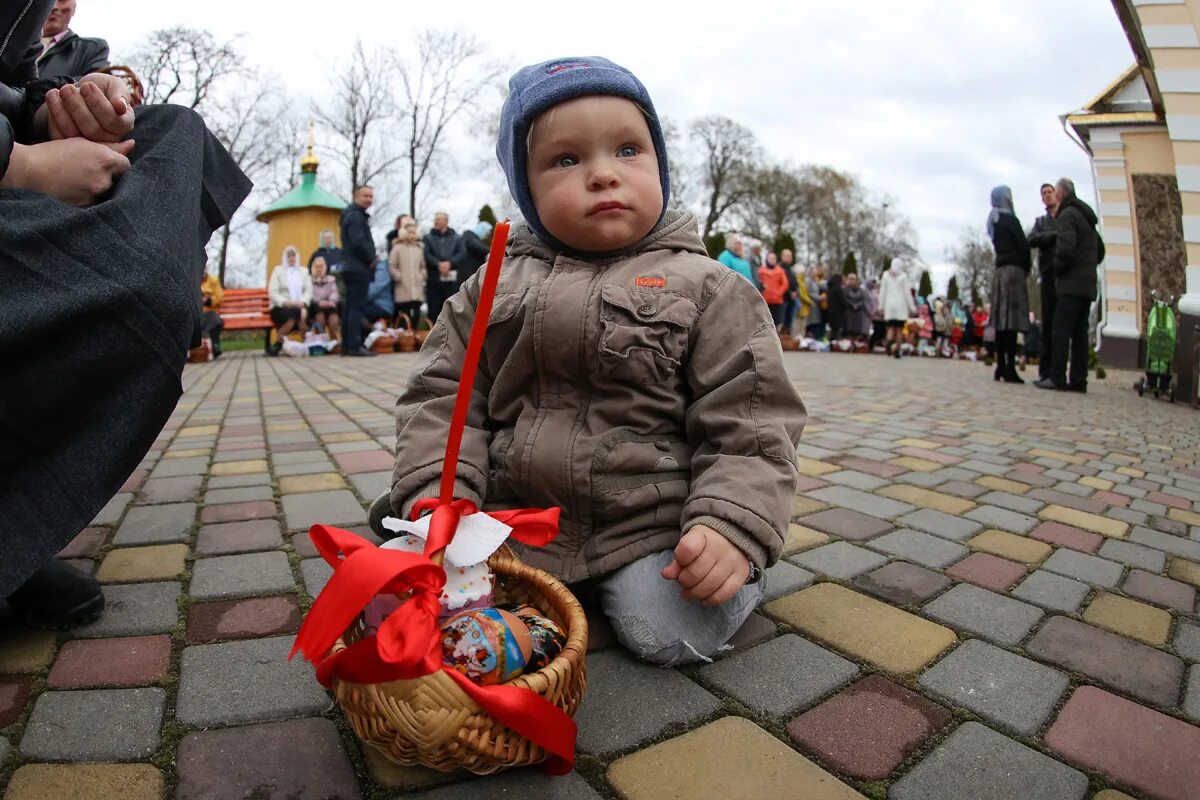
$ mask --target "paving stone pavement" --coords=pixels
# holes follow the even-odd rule
[[[146,457],[92,524],[59,556],[98,571],[109,604],[104,618],[87,627],[55,634],[22,631],[0,604],[0,795],[6,800],[37,798],[372,798],[656,798],[666,796],[786,798],[1196,798],[1200,744],[1200,416],[1181,407],[1141,400],[1128,387],[1136,376],[1112,372],[1079,397],[996,384],[981,364],[786,353],[785,359],[810,412],[798,463],[802,479],[780,565],[769,571],[765,603],[716,663],[670,670],[641,665],[610,643],[589,655],[589,690],[579,716],[580,771],[558,780],[529,769],[484,779],[395,766],[359,743],[306,664],[285,658],[300,620],[330,573],[304,533],[314,521],[362,530],[368,505],[390,482],[394,405],[415,357],[287,360],[239,354],[185,369],[183,399]],[[922,391],[941,386],[936,405]]]

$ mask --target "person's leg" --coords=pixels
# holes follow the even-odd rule
[[[1068,384],[1069,388],[1079,390],[1086,390],[1088,374],[1089,348],[1088,333],[1088,319],[1090,303],[1086,298],[1073,298],[1077,307],[1072,316],[1070,352],[1070,367]]]
[[[768,307],[773,322],[776,328],[777,332],[782,332],[783,320],[783,304],[770,304]]]
[[[682,598],[679,584],[661,577],[661,570],[672,562],[673,552],[666,551],[646,556],[620,569],[597,583],[601,606],[622,645],[640,659],[661,666],[673,666],[710,660],[743,624],[761,600],[764,592],[763,581],[745,586],[728,603],[715,607],[690,602]]]
[[[1067,297],[1058,297],[1056,304],[1053,329],[1054,346],[1052,356],[1051,370],[1049,376],[1050,380],[1058,387],[1063,387],[1067,385],[1066,375],[1072,327],[1074,322],[1075,298]]]
[[[785,302],[784,307],[784,318],[783,320],[784,332],[791,334],[795,319],[798,303],[796,299],[790,299]]]
[[[220,345],[220,337],[223,330],[223,322],[218,314],[212,313],[213,317],[215,317],[216,321],[215,325],[211,328],[209,334],[214,358],[220,356],[222,352]]]
[[[1039,378],[1045,378],[1050,376],[1054,350],[1053,345],[1055,337],[1053,332],[1055,311],[1057,300],[1056,293],[1052,279],[1041,281],[1041,304],[1042,340],[1039,361]]]
[[[363,341],[362,321],[366,303],[366,298],[369,282],[366,276],[353,272],[342,272],[346,288],[345,323],[342,331],[344,339],[342,350],[343,354],[356,352],[362,349]]]

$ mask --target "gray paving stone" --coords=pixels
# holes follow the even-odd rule
[[[378,447],[374,440],[367,440],[352,442],[343,442],[326,445],[326,449],[333,454],[340,454],[373,450],[377,450]]]
[[[269,473],[250,473],[242,475],[218,476],[210,477],[207,482],[208,490],[234,488],[254,486],[271,486],[271,477]]]
[[[1009,467],[990,463],[977,458],[973,458],[962,462],[957,465],[959,468],[977,473],[996,476],[1003,476],[1008,470]]]
[[[117,636],[134,636],[167,633],[175,626],[179,618],[178,599],[181,592],[181,584],[177,582],[161,582],[137,584],[110,584],[101,586],[106,601],[104,613],[95,623],[71,629],[67,635],[77,638],[93,638]]]
[[[1042,474],[1048,477],[1067,482],[1075,480],[1077,476],[1075,474],[1053,465],[1062,463],[1054,459],[1043,458],[1035,460],[1035,464],[1048,467]]]
[[[806,444],[802,443],[797,449],[797,455],[801,457],[817,460],[825,460],[841,455],[838,451]]]
[[[969,519],[979,523],[986,527],[1016,533],[1025,534],[1032,530],[1040,522],[1036,518],[995,506],[987,505],[980,505],[963,516]]]
[[[959,541],[966,539],[983,528],[981,523],[969,520],[932,509],[922,509],[902,517],[896,522],[907,527],[936,535],[943,538]]]
[[[176,719],[186,725],[202,727],[272,721],[307,715],[322,714],[332,706],[332,701],[317,681],[312,666],[299,656],[289,661],[287,657],[295,638],[288,636],[186,647],[182,652]]]
[[[286,592],[294,589],[295,582],[286,554],[280,551],[198,558],[193,565],[193,575],[189,591],[191,597],[198,600],[229,599]]]
[[[282,477],[315,474],[337,471],[337,467],[331,461],[325,460],[319,461],[284,465],[275,468],[274,472],[277,477]]]
[[[1089,583],[1110,588],[1115,587],[1119,581],[1123,571],[1123,566],[1115,562],[1065,548],[1059,548],[1041,566],[1046,570]]]
[[[976,722],[966,722],[920,763],[892,786],[888,795],[889,800],[1022,800],[1083,800],[1088,790],[1088,779],[1086,775]]]
[[[1182,709],[1185,716],[1196,722],[1200,722],[1200,664],[1192,666],[1189,672],[1188,687]]]
[[[235,461],[258,459],[263,459],[267,457],[267,451],[265,447],[259,448],[252,448],[240,450],[219,450],[213,455],[212,460],[214,464]]]
[[[929,474],[935,475],[948,481],[972,482],[980,476],[980,473],[957,466],[952,466],[933,471]],[[987,491],[980,486],[980,495]],[[944,447],[942,452],[949,452]],[[958,455],[955,453],[949,453],[953,455]]]
[[[118,529],[112,541],[113,545],[133,545],[186,542],[191,535],[191,531],[196,515],[196,503],[174,503],[162,505],[135,507],[129,510]]]
[[[808,493],[808,496],[826,503],[854,510],[864,514],[890,520],[916,510],[914,506],[877,495],[841,486],[831,486]]]
[[[944,568],[966,556],[971,551],[967,547],[930,534],[912,530],[898,530],[865,543],[867,547],[902,558],[930,568]]]
[[[998,507],[1028,515],[1037,513],[1046,504],[1036,499],[1006,492],[994,491],[978,498],[979,503]]]
[[[890,481],[865,473],[852,470],[844,470],[839,472],[823,475],[820,479],[830,483],[867,491],[871,491],[889,485]]]
[[[1063,481],[1052,487],[1058,491],[1080,497],[1088,497],[1095,491],[1091,488],[1071,481]]]
[[[392,485],[392,472],[388,471],[361,473],[349,476],[349,482],[363,499],[372,500],[385,492],[389,491]]]
[[[1163,552],[1135,543],[1110,538],[1106,539],[1098,551],[1098,555],[1107,559],[1160,574],[1165,568],[1166,557]]]
[[[20,744],[21,755],[30,759],[54,761],[118,761],[150,758],[158,748],[165,701],[165,691],[159,687],[131,689],[78,691],[46,691],[38,697]]]
[[[286,432],[274,433],[267,432],[267,441],[271,446],[286,444],[290,444],[317,443],[316,437],[310,431],[290,431]]]
[[[215,505],[225,503],[236,503],[271,500],[275,498],[273,490],[270,486],[252,486],[248,487],[209,490],[204,495],[204,505]]]
[[[789,717],[813,705],[857,676],[858,669],[853,663],[794,634],[787,634],[713,664],[702,667],[697,673],[701,680],[758,713],[778,718]]]
[[[317,448],[310,450],[297,451],[274,454],[271,458],[272,464],[276,467],[293,464],[304,463],[310,463],[318,461],[327,461],[328,457],[324,450]]]
[[[1200,662],[1200,626],[1180,620],[1177,629],[1173,645],[1176,652],[1184,659]]]
[[[1174,555],[1184,556],[1193,560],[1200,560],[1200,542],[1182,538],[1144,527],[1135,527],[1129,535],[1129,540],[1161,550]]]
[[[1133,499],[1129,506],[1131,509],[1152,515],[1164,515],[1167,511],[1167,506],[1142,499]]]
[[[967,631],[990,641],[1010,646],[1019,643],[1032,629],[1044,615],[1043,611],[1035,606],[997,594],[973,585],[962,583],[924,606],[924,615],[957,629]]]
[[[922,675],[919,680],[920,685],[952,705],[970,710],[1002,729],[1021,735],[1033,736],[1052,714],[1059,699],[1069,686],[1068,677],[1059,671],[1001,649],[977,638],[964,643]]]
[[[1139,487],[1117,484],[1112,490],[1113,492],[1127,496],[1134,499],[1145,497],[1148,493],[1146,490]]]
[[[815,575],[811,572],[782,560],[765,571],[765,578],[763,602],[768,602],[807,587],[815,581]]]
[[[847,580],[886,563],[887,558],[858,546],[843,542],[834,542],[791,557],[787,559],[793,563],[817,573]]]
[[[579,731],[577,745],[579,752],[605,755],[627,750],[657,737],[666,730],[680,728],[714,716],[722,709],[721,701],[677,671],[665,670],[637,662],[618,647],[588,654],[588,691],[576,716]]]
[[[134,498],[133,493],[118,493],[111,498],[91,522],[92,526],[107,526],[116,524]]]
[[[300,569],[307,593],[312,597],[316,597],[324,587],[334,572],[327,562],[321,558],[310,558],[300,562]]]
[[[412,794],[406,792],[402,796],[408,800],[463,800],[491,798],[504,799],[528,798],[528,800],[602,800],[599,796],[576,771],[565,776],[552,776],[531,767],[479,778],[473,777],[468,782],[451,784]]]
[[[919,472],[915,471],[902,474],[896,477],[896,481],[924,488],[932,488],[940,486],[948,481],[930,472]]]
[[[1090,591],[1090,587],[1085,583],[1039,569],[1032,573],[1011,591],[1012,595],[1021,600],[1052,610],[1073,613],[1078,610]]]
[[[1105,515],[1128,523],[1132,525],[1145,525],[1149,517],[1147,514],[1127,508],[1113,507],[1105,511]]]
[[[156,464],[150,473],[149,478],[176,477],[190,475],[204,475],[208,469],[209,458],[205,456],[196,456],[187,458],[165,459]]]
[[[284,516],[288,529],[307,529],[314,524],[353,525],[367,523],[367,515],[359,501],[350,490],[337,490],[333,491],[285,495],[281,499]]]

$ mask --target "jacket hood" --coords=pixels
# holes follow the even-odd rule
[[[1095,212],[1091,207],[1076,196],[1072,196],[1063,202],[1060,208],[1059,213],[1064,209],[1070,207],[1074,207],[1080,210],[1084,217],[1090,225],[1095,226],[1098,222],[1098,217]]]
[[[525,222],[513,226],[506,249],[506,256],[532,256],[550,263],[561,253],[565,252],[588,261],[603,264],[632,255],[661,250],[679,250],[707,256],[707,252],[698,234],[695,216],[691,212],[669,209],[662,219],[648,235],[630,247],[610,253],[596,254],[576,253],[551,246],[535,235]]]

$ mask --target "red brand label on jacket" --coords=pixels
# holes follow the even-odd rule
[[[662,277],[650,277],[640,276],[635,279],[635,285],[639,287],[650,288],[664,288],[666,285],[666,279]]]

